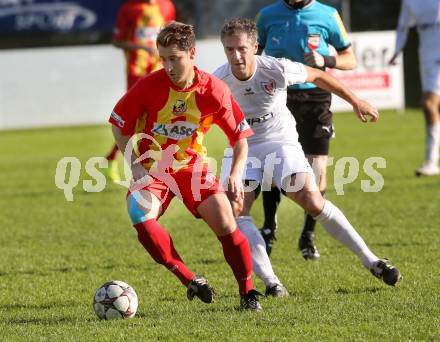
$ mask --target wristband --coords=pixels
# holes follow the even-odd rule
[[[336,57],[334,56],[323,56],[324,62],[324,66],[330,68],[334,68],[336,65]]]

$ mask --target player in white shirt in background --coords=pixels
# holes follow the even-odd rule
[[[256,25],[251,19],[231,19],[222,28],[221,39],[228,62],[213,73],[227,84],[255,134],[248,138],[248,159],[244,177],[249,186],[245,190],[244,199],[238,197],[230,198],[239,228],[247,236],[251,248],[254,272],[266,283],[266,294],[270,294],[270,281],[276,278],[266,251],[264,241],[250,215],[250,209],[258,193],[258,186],[268,184],[268,191],[272,182],[283,191],[286,196],[297,203],[308,213],[321,223],[329,234],[350,249],[359,257],[366,268],[389,285],[395,285],[401,277],[400,272],[385,259],[380,259],[372,253],[363,240],[340,210],[322,196],[316,184],[315,177],[296,136],[291,133],[296,132],[294,119],[286,106],[287,86],[297,83],[312,82],[321,88],[336,94],[351,104],[355,113],[361,121],[366,122],[369,115],[374,123],[378,118],[378,111],[368,103],[360,99],[333,77],[321,71],[289,60],[255,55],[258,49]],[[229,173],[230,157],[225,156],[222,167],[222,180],[226,180]]]
[[[425,175],[431,176],[440,174],[439,164],[440,132],[440,0],[403,0],[402,2],[397,31],[395,52],[390,61],[390,64],[394,65],[399,54],[405,45],[409,28],[416,26],[419,37],[419,52],[420,72],[422,84],[422,104],[425,117],[426,127],[426,139],[425,158],[424,162],[416,171],[417,176]]]

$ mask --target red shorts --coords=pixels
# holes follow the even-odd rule
[[[209,171],[206,166],[197,170],[192,167],[181,170],[174,173],[169,173],[163,174],[157,177],[154,175],[147,185],[138,188],[137,190],[143,189],[148,191],[160,200],[161,204],[161,212],[159,216],[163,215],[172,200],[176,195],[182,201],[187,208],[196,218],[200,218],[197,208],[202,202],[213,194],[224,193],[223,189],[215,175]],[[127,197],[131,194],[132,190],[129,190]]]

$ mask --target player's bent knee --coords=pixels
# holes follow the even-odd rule
[[[314,191],[301,190],[295,193],[288,193],[289,197],[297,203],[309,214],[313,216],[317,216],[322,210],[325,201],[320,192]]]
[[[157,218],[158,214],[158,209],[155,210],[153,202],[145,197],[141,195],[139,191],[132,192],[127,198],[127,205],[128,213],[133,225],[135,225],[139,223],[144,222],[150,219]]]
[[[198,206],[197,210],[199,214],[203,219],[207,223],[217,236],[220,236],[229,234],[236,228],[236,224],[231,207],[230,203],[224,194],[217,194],[210,196],[206,199]]]
[[[431,113],[435,113],[438,111],[438,107],[440,102],[440,97],[430,94],[429,95],[425,95],[422,101],[422,105],[425,111]]]
[[[325,200],[321,194],[322,193],[310,193],[310,195],[306,200],[306,205],[304,208],[308,214],[312,216],[316,216],[320,214],[324,206],[325,202]]]

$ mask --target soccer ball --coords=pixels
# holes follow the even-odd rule
[[[134,317],[138,306],[138,298],[134,289],[126,283],[121,281],[111,281],[106,283],[97,289],[94,297],[93,304],[94,310],[97,316],[101,319],[125,319]]]

